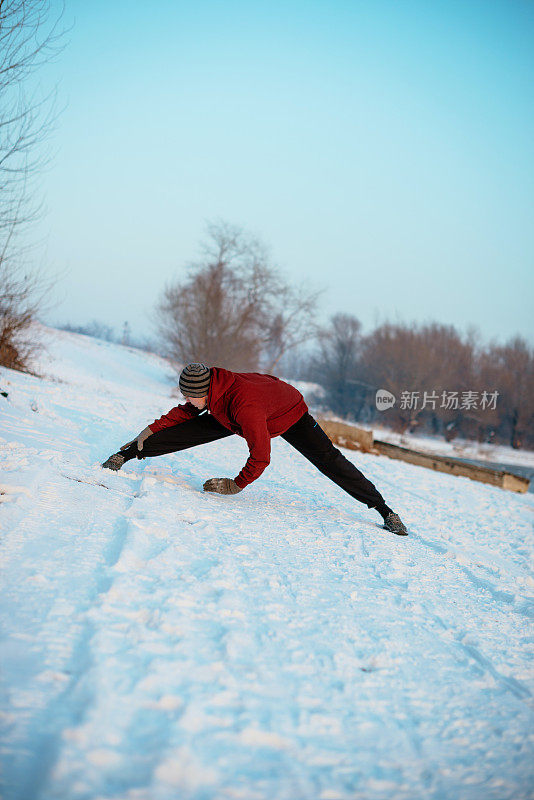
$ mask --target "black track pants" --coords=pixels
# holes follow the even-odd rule
[[[372,482],[367,479],[334,445],[316,421],[309,413],[305,414],[281,436],[312,463],[321,472],[328,477],[355,499],[371,508],[376,508],[380,510],[387,509],[384,499]]]
[[[355,499],[371,508],[376,508],[382,513],[387,507],[383,498],[376,488],[332,443],[324,431],[309,413],[305,414],[281,436],[328,477]],[[136,442],[126,450],[121,451],[127,460],[136,457],[140,459],[162,455],[183,450],[233,435],[231,431],[223,426],[209,414],[204,414],[174,426],[165,428],[149,436],[144,442],[142,451],[138,452]]]
[[[211,442],[234,434],[223,426],[210,414],[205,413],[184,422],[165,428],[152,434],[144,441],[142,450],[138,452],[136,442],[121,453],[128,459],[135,457],[140,459],[168,454]]]

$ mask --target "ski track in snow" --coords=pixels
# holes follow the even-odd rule
[[[49,351],[41,366],[44,379],[0,369],[0,384],[10,395],[0,399],[0,548],[2,564],[1,655],[2,797],[6,800],[304,800],[522,799],[534,796],[533,578],[532,574],[534,498],[387,459],[345,451],[400,513],[411,531],[407,540],[384,532],[378,515],[353,501],[280,439],[273,440],[272,464],[260,479],[234,498],[202,493],[206,477],[237,474],[248,452],[238,437],[158,459],[128,463],[120,474],[102,470],[98,463],[172,405],[170,368],[156,356],[45,328]]]

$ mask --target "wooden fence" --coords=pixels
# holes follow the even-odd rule
[[[490,484],[508,490],[523,493],[528,491],[530,480],[506,471],[466,463],[450,457],[429,454],[374,439],[373,432],[344,423],[320,419],[320,425],[334,443],[340,446],[365,452],[384,455],[391,458],[449,474],[467,477],[471,479]]]

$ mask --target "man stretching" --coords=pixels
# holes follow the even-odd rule
[[[236,433],[247,441],[250,454],[243,468],[235,478],[211,478],[204,483],[204,490],[230,495],[237,494],[259,477],[270,462],[270,438],[280,435],[323,473],[358,501],[377,510],[384,520],[384,528],[395,534],[407,536],[407,531],[399,516],[388,506],[376,488],[333,444],[311,415],[301,394],[295,387],[273,376],[256,373],[240,373],[193,362],[184,368],[179,379],[179,387],[187,403],[175,407],[150,425],[102,464],[104,468],[118,470],[130,459],[160,456],[217,440]]]

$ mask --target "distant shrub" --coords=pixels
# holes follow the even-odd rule
[[[18,275],[4,263],[0,263],[0,285],[2,294],[0,296],[0,365],[12,369],[23,371],[29,371],[33,359],[40,347],[35,334],[33,324],[36,320],[37,309],[41,304],[47,289],[38,276]]]

